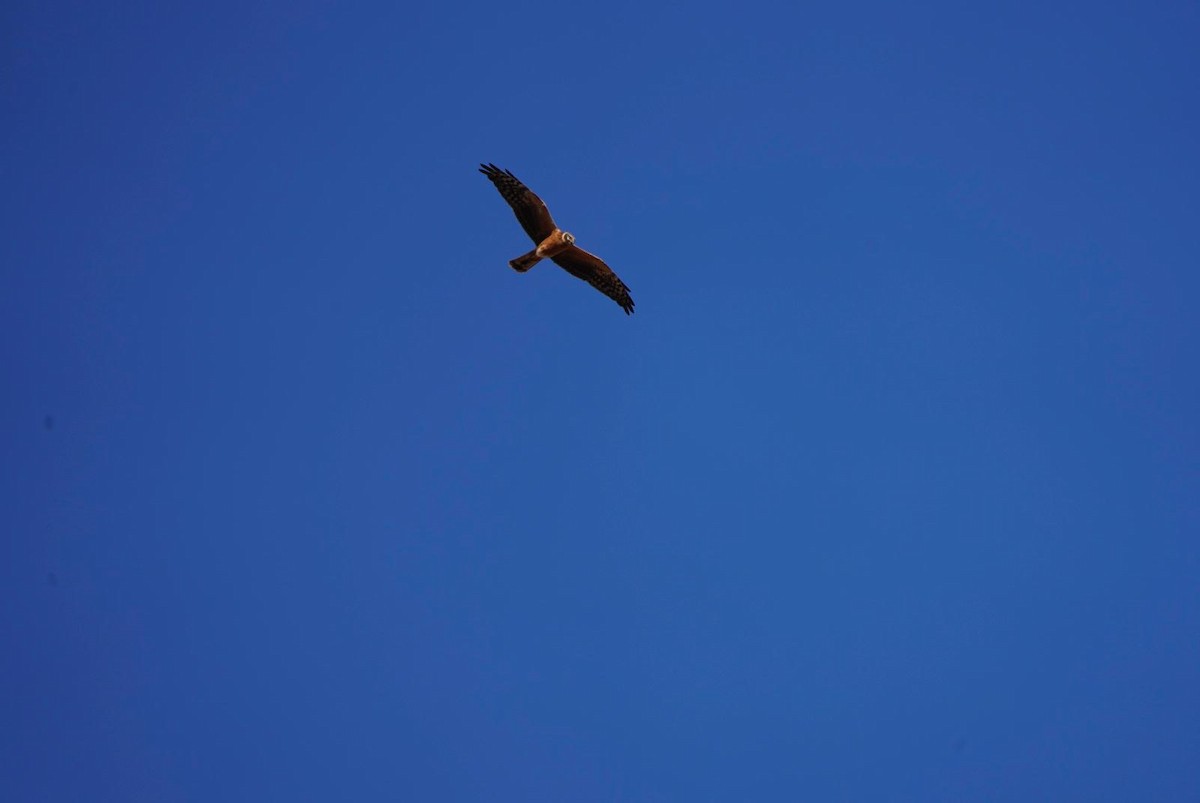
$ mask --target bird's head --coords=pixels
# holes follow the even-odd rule
[[[563,232],[562,237],[563,241],[569,245],[573,245],[575,243],[575,239],[573,235],[568,232]]]

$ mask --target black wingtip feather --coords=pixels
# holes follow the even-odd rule
[[[516,177],[511,170],[504,169],[499,167],[493,163],[480,163],[479,171],[490,178],[507,175],[509,177],[516,179]]]

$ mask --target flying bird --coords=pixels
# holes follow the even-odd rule
[[[558,228],[543,201],[508,170],[503,170],[492,164],[481,164],[480,170],[494,185],[513,210],[520,224],[536,245],[534,250],[509,261],[509,265],[518,272],[526,272],[542,259],[548,258],[574,276],[587,282],[619,304],[627,315],[633,312],[634,304],[628,288],[614,272],[598,257],[576,246],[574,236]]]

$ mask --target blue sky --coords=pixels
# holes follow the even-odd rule
[[[1200,8],[1195,3],[907,4],[202,4],[14,2],[0,12],[1,125],[0,462],[0,795],[4,800],[1173,801],[1200,797],[1200,378],[1200,225]],[[531,246],[477,163],[509,167],[547,201],[559,222],[621,274],[638,305],[634,316],[547,262],[520,276],[505,264]]]

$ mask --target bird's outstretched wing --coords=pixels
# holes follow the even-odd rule
[[[481,164],[480,170],[496,187],[502,196],[512,208],[520,224],[535,244],[539,244],[555,230],[556,226],[544,202],[509,171],[503,170],[492,164]]]
[[[618,303],[628,316],[634,312],[634,303],[630,295],[629,289],[613,271],[598,257],[572,244],[569,248],[552,257],[552,261],[573,275],[587,282]]]

